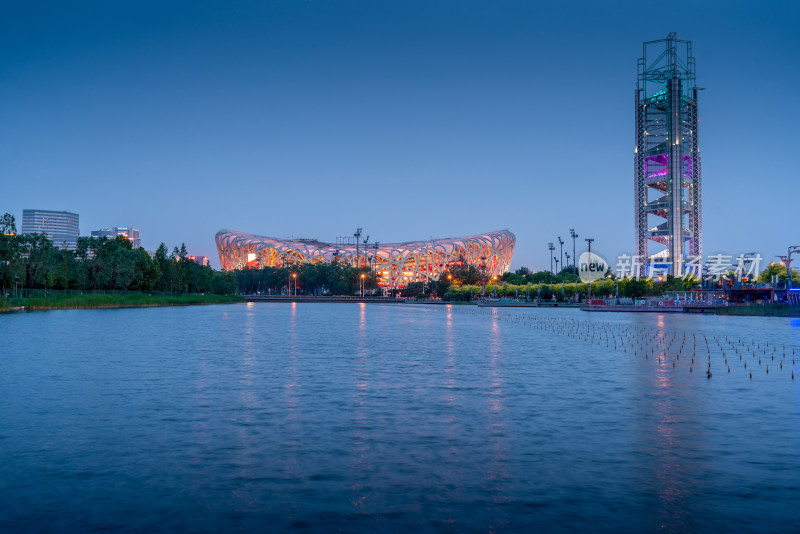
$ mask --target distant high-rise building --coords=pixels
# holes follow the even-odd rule
[[[644,42],[643,57],[639,59],[637,86],[635,94],[636,124],[635,167],[635,217],[637,253],[641,262],[681,277],[685,272],[682,266],[702,255],[701,183],[700,154],[698,139],[698,89],[696,85],[695,66],[691,41],[680,40],[671,32],[666,39]]]
[[[51,240],[56,247],[68,250],[75,250],[79,234],[79,215],[72,212],[30,209],[23,209],[22,234],[34,233],[41,233]]]
[[[138,228],[128,227],[114,227],[110,229],[102,229],[91,232],[91,237],[99,238],[104,237],[111,239],[121,236],[127,239],[132,243],[132,247],[135,249],[140,247],[140,231]]]

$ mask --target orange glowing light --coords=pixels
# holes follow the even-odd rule
[[[464,261],[473,249],[480,249],[484,259],[490,259],[483,267],[486,276],[497,276],[508,271],[513,253],[516,238],[510,231],[504,230],[473,236],[416,242],[383,244],[370,255],[370,267],[377,274],[376,278],[382,285],[397,284],[401,287],[411,280],[437,279],[441,272],[452,266],[474,265],[477,261]],[[288,263],[286,256],[297,257],[296,263],[326,263],[337,261],[354,264],[364,257],[360,254],[354,255],[355,251],[345,250],[331,244],[312,241],[302,243],[226,230],[222,230],[215,236],[222,270],[228,271],[253,266],[250,262],[258,255],[265,266],[279,266]],[[458,280],[449,275],[451,283]]]

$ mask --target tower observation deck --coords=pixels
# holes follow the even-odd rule
[[[643,43],[643,56],[638,61],[638,72],[635,96],[636,131],[634,184],[635,190],[635,217],[637,252],[642,264],[650,264],[677,276],[684,275],[683,265],[689,258],[702,255],[701,180],[700,155],[698,140],[698,89],[696,85],[695,66],[691,41],[678,40],[675,33],[670,33],[665,39]]]

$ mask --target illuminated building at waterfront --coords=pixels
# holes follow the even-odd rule
[[[359,245],[355,244],[331,244],[312,239],[281,239],[226,230],[222,230],[215,236],[222,270],[267,267],[284,267],[306,263],[323,263],[338,262],[355,267],[371,269],[377,273],[380,286],[386,287],[404,287],[411,282],[422,282],[436,280],[442,272],[452,268],[474,266],[488,277],[501,275],[509,270],[515,245],[515,236],[508,229],[474,236],[399,243]]]

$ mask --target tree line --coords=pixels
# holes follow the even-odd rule
[[[299,264],[289,267],[263,267],[259,269],[245,269],[234,271],[239,292],[243,294],[288,294],[309,295],[354,295],[360,293],[363,276],[365,294],[371,294],[378,289],[376,272],[365,269],[361,269],[338,262],[329,263],[309,263]]]
[[[569,267],[556,275],[548,271],[532,272],[523,267],[512,273],[506,273],[499,277],[486,279],[486,294],[490,296],[525,298],[555,299],[559,301],[573,299],[576,292],[581,300],[588,296],[589,284],[580,280]],[[660,296],[669,291],[686,291],[703,287],[701,281],[696,277],[675,277],[667,274],[662,280],[639,278],[618,278],[612,274],[604,278],[591,283],[591,295],[600,298],[617,296],[631,298]],[[477,270],[455,270],[443,275],[435,285],[437,293],[446,299],[455,300],[470,300],[481,295],[482,279]],[[783,264],[772,263],[754,281],[761,283],[769,283],[774,275],[779,284],[785,284],[788,279],[787,269]],[[706,288],[711,289],[721,289],[732,286],[736,274],[730,270],[724,277],[714,281]],[[800,272],[793,270],[792,275],[793,285],[800,288]]]
[[[576,292],[581,300],[587,298],[589,290],[589,284],[584,282],[568,282],[559,283],[535,283],[513,284],[500,282],[486,284],[486,296],[538,299],[565,301],[574,299]],[[626,297],[633,298],[662,295],[666,291],[679,291],[685,289],[682,279],[670,279],[663,282],[657,282],[652,279],[619,279],[618,284],[616,280],[608,279],[599,280],[591,283],[591,293],[593,297],[600,298],[614,297],[618,294],[620,298]],[[467,284],[463,285],[450,285],[444,294],[444,299],[468,301],[480,297],[482,286],[479,284]]]
[[[113,239],[79,237],[75,251],[59,249],[43,234],[17,234],[14,215],[4,214],[0,221],[0,290],[4,296],[15,287],[31,289],[153,291],[169,293],[197,293],[232,294],[237,292],[237,280],[233,274],[216,271],[188,259],[185,243],[170,253],[166,245],[161,243],[152,258],[148,252],[141,248],[133,249],[130,241],[120,236]]]

